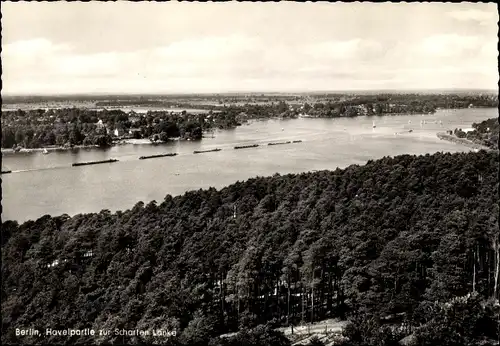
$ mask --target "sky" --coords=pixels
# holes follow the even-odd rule
[[[175,93],[264,92],[380,90],[408,90],[465,88],[470,89],[498,89],[497,47],[498,15],[495,3],[299,3],[282,1],[274,3],[230,2],[223,3],[91,2],[2,2],[2,95],[20,95],[118,93]]]

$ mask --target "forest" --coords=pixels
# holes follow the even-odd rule
[[[378,94],[376,95],[355,95],[335,101],[328,100],[304,105],[303,111],[314,117],[349,117],[362,115],[403,114],[410,114],[433,113],[438,109],[453,109],[473,107],[498,107],[498,97],[487,95],[475,95],[443,94],[439,95],[429,94]]]
[[[21,224],[11,220],[2,222],[2,344],[99,344],[103,343],[193,345],[291,345],[277,327],[312,322],[335,317],[352,321],[344,331],[344,345],[394,345],[401,339],[412,339],[419,345],[494,345],[500,336],[499,276],[500,256],[498,217],[498,152],[482,151],[474,153],[442,153],[388,157],[331,171],[258,177],[238,182],[219,190],[213,188],[189,192],[175,197],[168,195],[162,201],[140,202],[126,211],[54,216],[47,215]],[[166,340],[156,336],[16,336],[15,328],[34,328],[42,331],[49,329],[163,329],[176,331],[176,336]],[[236,331],[236,335],[222,339],[219,335]]]
[[[214,109],[231,109],[240,114],[243,119],[258,119],[275,117],[294,118],[302,115],[325,118],[386,115],[411,114],[433,113],[438,109],[451,109],[475,107],[498,107],[498,99],[497,95],[469,95],[451,94],[447,95],[397,94],[351,95],[330,95],[311,95],[293,100],[286,98],[267,102],[253,103],[248,100],[235,98],[222,100],[229,103]]]
[[[214,128],[232,128],[239,125],[235,119],[235,114],[228,111],[204,115],[183,113],[179,114],[165,111],[150,111],[144,115],[133,113],[127,113],[121,110],[103,110],[99,111],[82,108],[66,108],[64,109],[2,111],[2,148],[11,148],[15,147],[34,148],[57,146],[89,145],[108,146],[113,143],[114,131],[118,129],[119,137],[139,138],[148,138],[154,141],[166,141],[175,138],[198,140],[202,138],[203,132]]]
[[[499,123],[498,118],[492,118],[481,122],[482,123],[473,123],[472,125],[473,131],[465,132],[461,129],[455,129],[454,132],[455,135],[460,138],[465,138],[474,142],[481,145],[494,149],[498,149],[499,133]]]

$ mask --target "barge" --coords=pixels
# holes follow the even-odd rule
[[[235,145],[234,149],[239,149],[252,148],[260,146],[257,144],[251,144],[253,145],[236,146]]]
[[[1,174],[7,174],[13,172],[11,170],[7,170],[5,171],[1,171]]]
[[[280,145],[289,144],[292,142],[288,141],[286,142],[280,142],[268,143],[268,145]]]
[[[291,143],[300,143],[303,141],[301,140],[295,140]]]
[[[219,148],[214,148],[216,149],[206,150],[197,150],[192,153],[197,154],[202,153],[213,152],[217,152],[223,150]]]
[[[77,166],[92,165],[96,164],[111,163],[119,161],[116,159],[108,159],[110,160],[95,161],[87,162],[77,163],[73,163],[72,165],[73,167]]]
[[[168,157],[175,156],[178,154],[176,153],[169,153],[165,154],[152,155],[146,156],[140,156],[139,159],[140,160],[148,159],[153,158]]]

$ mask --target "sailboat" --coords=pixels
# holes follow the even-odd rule
[[[373,122],[372,125],[373,128],[376,128],[375,122]]]
[[[48,150],[45,148],[44,149],[42,153],[45,154],[49,154]]]

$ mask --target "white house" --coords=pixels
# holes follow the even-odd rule
[[[121,128],[115,128],[115,129],[113,133],[116,137],[122,136],[124,134],[124,130]]]

